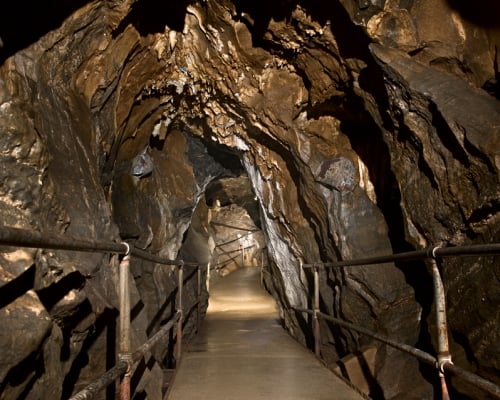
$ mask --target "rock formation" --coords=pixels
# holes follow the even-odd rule
[[[300,276],[300,263],[341,260],[435,246],[499,242],[500,101],[499,90],[500,8],[495,1],[419,0],[252,1],[209,0],[170,2],[146,0],[84,0],[76,2],[15,3],[0,15],[0,213],[4,225],[87,238],[130,241],[155,255],[208,263],[214,254],[214,232],[210,224],[213,201],[225,199],[220,207],[242,206],[263,234],[272,276],[267,285],[279,303],[284,326],[301,342],[311,345],[311,330],[303,316],[289,307],[307,307],[311,275]],[[113,365],[116,354],[114,339],[117,330],[116,255],[3,247],[0,256],[0,320],[3,327],[0,337],[0,397],[4,399],[66,399]],[[430,277],[423,263],[325,270],[321,275],[321,300],[324,311],[435,353]],[[452,350],[456,363],[500,383],[498,257],[443,260],[441,267],[447,294]],[[324,323],[322,357],[330,364],[368,344],[378,346],[372,391],[375,399],[433,399],[434,374],[410,357],[351,332]],[[176,282],[172,268],[132,260],[134,346],[140,344],[168,318]],[[170,344],[157,348],[143,364],[135,390],[138,395],[160,400],[162,372],[173,363]],[[487,398],[455,379],[452,390],[472,398]],[[227,189],[227,179],[241,182],[235,192]],[[139,160],[148,167],[135,173]]]

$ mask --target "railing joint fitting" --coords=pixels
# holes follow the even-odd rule
[[[127,365],[127,369],[125,373],[125,376],[129,376],[131,373],[132,366],[133,362],[133,358],[132,353],[128,352],[126,353],[119,353],[118,358],[120,362],[125,362]]]
[[[435,259],[439,256],[436,255],[436,250],[437,250],[443,247],[443,245],[439,244],[441,245],[437,245],[432,248],[431,253],[432,258]]]
[[[120,243],[126,247],[126,252],[124,254],[123,260],[127,260],[130,259],[130,255],[131,251],[130,245],[126,242],[123,241]]]
[[[438,354],[437,360],[436,367],[442,375],[443,373],[444,375],[444,367],[446,364],[450,364],[453,365],[452,358],[451,354],[447,353],[445,354]]]

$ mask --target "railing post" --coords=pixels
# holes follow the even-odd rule
[[[183,306],[182,302],[183,292],[183,265],[178,265],[178,289],[177,312],[181,313],[177,324],[176,341],[176,354],[177,364],[180,360],[182,351],[182,335],[183,313]]]
[[[261,287],[265,286],[264,285],[264,249],[265,248],[261,249]]]
[[[207,265],[207,269],[206,284],[206,289],[208,293],[210,290],[210,286],[211,268],[211,263],[210,261]]]
[[[306,278],[303,263],[304,262],[300,261],[299,268],[299,278],[302,284],[305,285],[306,283]]]
[[[244,267],[244,262],[245,264],[244,257],[244,248],[242,244],[240,242],[240,246],[241,256],[242,262],[241,267]]]
[[[202,276],[201,271],[201,267],[199,264],[197,267],[197,332],[199,332],[201,323],[201,312],[202,308],[201,301],[201,280]]]
[[[320,310],[319,287],[319,267],[316,265],[313,266],[314,280],[314,302],[313,329],[314,339],[315,343],[314,348],[316,356],[320,358],[320,342],[321,344],[320,329],[319,315]]]
[[[260,287],[264,287],[264,250],[262,250],[260,254]]]
[[[123,243],[127,245],[127,251],[120,263],[119,268],[119,299],[120,303],[119,318],[119,341],[119,360],[127,363],[128,367],[120,383],[120,400],[129,400],[131,395],[130,390],[131,369],[132,359],[130,341],[130,302],[129,281],[130,259],[130,249],[127,243]]]
[[[444,364],[452,364],[451,356],[449,352],[448,329],[447,325],[445,293],[443,284],[435,257],[431,261],[432,274],[434,287],[434,293],[436,309],[436,318],[438,333],[438,344],[437,367],[439,371],[439,376],[441,381],[442,397],[443,400],[450,400],[444,372]],[[435,248],[432,253],[434,257]]]

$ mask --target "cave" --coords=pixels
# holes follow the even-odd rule
[[[494,0],[463,1],[457,0],[277,0],[273,1],[207,0],[156,2],[149,0],[90,0],[41,2],[24,0],[3,6],[0,15],[0,214],[3,226],[56,235],[126,243],[156,256],[204,265],[203,276],[222,279],[236,269],[266,265],[265,287],[277,302],[282,327],[308,350],[314,347],[311,325],[290,307],[308,308],[312,275],[303,276],[301,266],[418,250],[435,246],[450,247],[500,243],[500,4]],[[118,331],[117,254],[0,245],[0,399],[67,399],[112,367],[116,360],[115,338]],[[322,310],[327,313],[436,354],[432,277],[424,260],[408,263],[390,262],[379,266],[323,270],[320,277]],[[446,293],[450,345],[454,363],[500,386],[500,295],[498,255],[444,258],[439,265]],[[328,367],[370,345],[377,348],[374,399],[440,399],[439,382],[434,370],[408,355],[361,335],[325,322],[322,326],[321,359]],[[177,281],[175,267],[132,258],[130,279],[134,346],[146,341],[173,314]],[[141,363],[142,378],[133,384],[133,398],[162,399],[167,374],[176,366],[173,336]],[[448,380],[453,399],[490,399],[490,395],[456,378]],[[196,336],[194,316],[185,319],[185,337]],[[196,301],[195,285],[186,285],[186,308]],[[95,398],[115,399],[116,390],[111,386]],[[209,278],[203,285],[203,311],[208,306]]]

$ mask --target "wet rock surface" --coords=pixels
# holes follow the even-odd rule
[[[206,263],[214,258],[214,223],[233,225],[244,214],[264,236],[272,278],[265,283],[279,302],[284,325],[300,342],[311,345],[311,327],[289,306],[306,307],[311,290],[311,275],[300,276],[300,264],[385,254],[436,245],[456,245],[499,241],[500,104],[498,97],[500,26],[491,17],[498,8],[493,1],[469,10],[463,1],[294,1],[274,2],[208,1],[159,4],[147,1],[79,1],[70,7],[16,7],[0,16],[0,214],[5,225],[105,240],[127,240],[154,254]],[[0,321],[11,328],[0,333],[0,397],[7,399],[67,398],[113,365],[116,354],[114,336],[117,330],[117,256],[62,251],[3,248],[0,257]],[[322,308],[334,315],[387,334],[393,338],[435,353],[430,284],[425,264],[326,270],[321,277]],[[499,307],[498,260],[490,256],[443,261],[441,267],[448,298],[452,352],[458,364],[499,383],[498,346]],[[413,359],[350,332],[323,323],[322,357],[330,364],[366,345],[379,345],[371,394],[376,398],[433,399],[435,379]],[[173,312],[176,282],[173,268],[132,260],[133,347],[150,336]],[[155,349],[144,363],[135,389],[138,396],[161,399],[163,369],[174,365],[171,342]],[[454,379],[453,390],[468,398],[487,398]],[[188,286],[186,308],[196,302],[195,285]],[[216,198],[224,209],[216,219],[213,213]],[[226,241],[236,233],[229,228],[220,234]],[[113,388],[99,396],[112,398]],[[32,30],[14,22],[23,20]],[[226,212],[233,207],[242,214]]]

